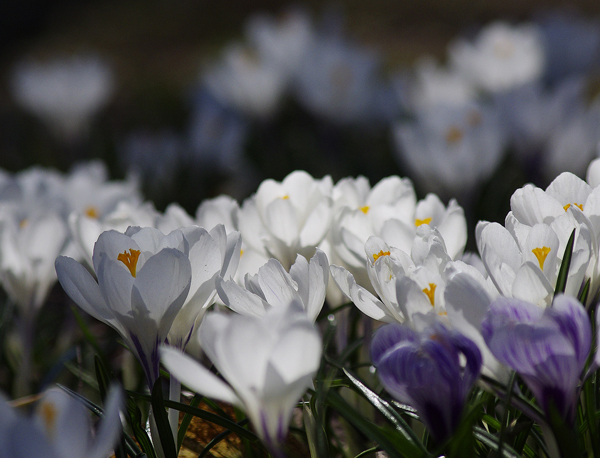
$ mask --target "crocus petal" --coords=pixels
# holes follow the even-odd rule
[[[243,405],[233,390],[224,382],[193,359],[180,351],[171,347],[161,346],[160,351],[161,361],[170,373],[174,376],[184,385],[202,395],[239,406]]]
[[[215,284],[219,296],[225,305],[234,311],[243,315],[262,316],[271,306],[261,298],[238,285],[235,281],[231,280],[224,281],[221,277],[217,277]]]

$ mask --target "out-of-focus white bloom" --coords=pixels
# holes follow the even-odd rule
[[[248,129],[247,123],[239,113],[217,101],[214,96],[202,88],[195,98],[189,125],[189,152],[188,159],[192,166],[198,166],[231,172],[240,172],[243,168],[243,149]]]
[[[593,188],[597,188],[600,184],[600,159],[597,158],[592,161],[588,167],[586,175],[586,182]]]
[[[46,62],[40,62],[32,60],[19,63],[14,69],[12,77],[12,92],[17,102],[25,109],[38,116],[52,128],[57,135],[68,140],[76,139],[86,133],[92,118],[108,101],[114,90],[114,80],[111,68],[106,62],[97,56],[81,56],[77,56],[59,58]]]
[[[299,69],[305,55],[314,37],[312,22],[308,14],[301,10],[297,9],[287,11],[279,17],[274,17],[264,14],[257,14],[250,17],[246,24],[246,34],[250,42],[256,49],[262,60],[270,63],[274,66],[283,70],[288,77],[292,77]]]
[[[161,360],[170,373],[189,388],[211,398],[231,403],[245,410],[258,434],[272,451],[277,450],[286,436],[294,407],[306,389],[312,385],[312,379],[319,366],[322,348],[321,339],[313,323],[306,315],[300,304],[292,302],[285,306],[272,308],[261,318],[238,315],[208,314],[205,318],[199,333],[202,348],[225,380],[218,377],[191,358],[177,350],[166,347],[161,348]]]
[[[491,92],[503,91],[538,79],[542,76],[545,62],[544,50],[540,30],[533,24],[525,24],[517,26],[512,26],[503,22],[494,22],[481,30],[478,36],[471,42],[461,39],[451,43],[448,50],[451,63],[454,67],[476,86]]]
[[[429,56],[419,59],[415,65],[415,75],[410,86],[408,96],[412,104],[417,110],[432,106],[435,107],[441,105],[464,105],[474,101],[476,93],[475,89],[469,80],[452,68],[447,69],[440,67],[432,57]]]
[[[309,110],[332,121],[342,123],[370,121],[381,114],[377,112],[378,96],[383,87],[378,77],[379,63],[378,56],[369,50],[350,45],[339,37],[319,37],[313,41],[297,74],[296,91],[299,102]]]
[[[245,201],[239,214],[239,228],[245,243],[256,252],[264,256],[273,257],[282,263],[286,269],[290,267],[299,253],[308,258],[312,256],[315,249],[325,237],[330,227],[332,206],[331,195],[333,184],[329,175],[318,181],[303,171],[296,171],[289,174],[281,183],[270,179],[263,181],[254,195]]]
[[[587,166],[596,153],[600,138],[600,100],[596,100],[590,107],[579,112],[558,129],[553,132],[549,139],[547,151],[544,157],[543,170],[546,177],[552,177],[559,173],[566,171],[579,175],[584,175]]]
[[[217,278],[217,289],[223,303],[236,312],[244,315],[257,316],[264,316],[270,308],[286,306],[290,301],[294,301],[302,305],[307,315],[311,320],[315,321],[321,311],[325,298],[329,276],[329,265],[326,255],[319,249],[309,262],[303,256],[298,255],[288,274],[279,261],[271,259],[259,269],[255,276],[245,275],[245,289],[232,280],[224,282],[222,278]]]
[[[33,456],[49,458],[106,458],[110,456],[122,431],[120,416],[124,397],[118,387],[112,387],[108,394],[104,411],[104,416],[95,435],[92,432],[92,424],[87,410],[83,404],[60,389],[56,388],[46,391],[36,407],[35,414],[31,417],[25,417],[10,406],[4,396],[0,393],[0,447],[3,455],[15,458],[28,458]]]
[[[223,224],[228,233],[238,230],[238,221],[239,205],[237,201],[231,197],[226,195],[222,195],[215,198],[203,200],[196,210],[195,219],[196,223],[202,227],[213,227],[219,224]]]
[[[171,184],[175,173],[182,161],[182,151],[184,147],[184,141],[177,133],[166,130],[155,133],[140,131],[129,135],[122,143],[119,148],[119,157],[122,167],[129,172],[141,175],[145,183],[151,183],[153,187],[167,186]]]
[[[275,112],[286,88],[287,80],[285,73],[270,63],[261,59],[255,51],[238,43],[227,46],[220,61],[206,69],[202,77],[204,83],[217,100],[224,105],[238,110],[250,116],[267,117]]]
[[[2,284],[9,296],[21,309],[26,316],[33,317],[37,311],[44,303],[49,290],[56,280],[56,274],[54,270],[54,261],[58,255],[63,253],[68,241],[68,229],[63,219],[55,213],[50,212],[44,213],[21,214],[13,209],[0,206],[0,276]]]
[[[585,18],[570,11],[555,11],[544,15],[537,21],[541,29],[546,58],[546,78],[554,82],[570,75],[583,75],[598,65],[598,59],[600,55],[600,22],[596,19]]]
[[[97,319],[106,323],[118,331],[138,358],[144,369],[149,387],[153,385],[159,374],[158,346],[166,340],[172,324],[188,296],[192,271],[187,253],[180,251],[185,249],[186,241],[181,231],[175,231],[167,236],[152,228],[132,228],[129,233],[122,234],[115,231],[108,231],[101,234],[94,248],[93,264],[97,282],[85,267],[71,258],[61,256],[56,259],[56,269],[60,283],[67,294],[85,311]]]
[[[438,232],[427,225],[419,227],[410,255],[405,252],[387,244],[379,237],[371,237],[364,246],[367,257],[367,271],[371,284],[379,299],[372,294],[365,288],[357,284],[352,274],[342,267],[332,265],[330,270],[334,279],[344,294],[364,313],[374,319],[387,322],[411,323],[416,319],[429,319],[425,316],[433,314],[445,315],[444,297],[445,279],[444,272],[451,260],[446,251],[443,239]]]
[[[585,111],[585,105],[584,94],[585,90],[584,81],[579,78],[570,78],[562,81],[551,89],[547,89],[538,81],[498,94],[495,100],[499,108],[503,122],[507,128],[513,144],[520,156],[526,163],[531,162],[528,167],[539,167],[546,162],[546,151],[553,133],[562,130],[579,113]]]
[[[398,122],[394,127],[394,134],[400,162],[407,164],[426,188],[442,195],[466,197],[472,190],[474,186],[491,175],[502,158],[505,142],[497,114],[492,107],[472,104],[457,106],[431,106],[416,113],[416,120],[411,122]]]

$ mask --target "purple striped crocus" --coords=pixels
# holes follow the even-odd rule
[[[482,363],[481,353],[475,343],[461,334],[437,323],[418,333],[405,326],[394,324],[384,326],[375,334],[371,347],[371,357],[378,371],[379,378],[386,390],[397,400],[414,407],[435,440],[441,442],[448,438],[455,430],[459,423],[466,397],[479,375]]]
[[[551,307],[541,308],[533,304],[512,298],[499,298],[492,303],[482,323],[482,334],[493,355],[502,363],[516,371],[531,390],[544,411],[548,416],[550,405],[554,406],[565,421],[572,425],[574,423],[582,373],[591,348],[592,332],[590,321],[584,308],[576,299],[566,295],[557,295]]]

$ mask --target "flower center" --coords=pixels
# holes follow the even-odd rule
[[[432,220],[432,219],[430,216],[429,218],[419,219],[415,219],[415,226],[420,226],[424,224],[430,224]]]
[[[41,415],[42,419],[46,426],[51,436],[52,436],[54,432],[57,415],[58,414],[55,406],[48,402],[44,402],[41,407]]]
[[[366,214],[369,212],[370,208],[370,206],[364,206],[359,208],[361,212],[362,211],[365,215]]]
[[[289,199],[289,195],[285,194],[287,195],[282,196],[281,199],[283,200],[287,200]]]
[[[541,248],[534,248],[532,251],[533,253],[536,257],[538,261],[541,270],[543,271],[543,267],[547,256],[551,250],[551,248],[545,246]]]
[[[129,270],[131,274],[135,279],[136,275],[136,270],[138,259],[140,254],[140,250],[130,249],[128,254],[126,250],[118,255],[117,260],[122,262]]]
[[[380,251],[380,252],[376,254],[373,254],[374,261],[377,261],[380,257],[384,256],[388,256],[390,255],[390,251],[383,252],[385,251],[381,250]]]
[[[426,288],[422,290],[424,293],[428,298],[433,308],[434,305],[435,307],[435,291],[437,287],[438,286],[434,283],[429,283],[429,288]]]
[[[85,210],[85,215],[90,218],[96,219],[99,217],[99,213],[97,208],[94,206],[88,206]]]
[[[462,130],[455,126],[451,126],[446,133],[445,139],[448,144],[455,144],[461,141],[463,137],[463,133]]]
[[[563,207],[566,212],[572,205],[573,205],[578,208],[582,211],[583,211],[583,205],[575,203],[571,204],[567,204]]]

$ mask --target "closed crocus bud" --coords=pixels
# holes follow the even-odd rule
[[[540,405],[548,416],[552,405],[567,423],[574,424],[581,386],[580,378],[591,348],[592,330],[586,310],[577,300],[566,295],[557,295],[551,308],[542,309],[533,304],[510,298],[498,298],[491,304],[486,316],[481,325],[483,337],[494,356],[502,363],[516,371],[531,390]]]
[[[481,352],[473,342],[458,332],[449,330],[439,323],[435,323],[419,334],[408,327],[395,324],[384,326],[375,334],[371,347],[371,358],[377,369],[378,377],[387,391],[398,401],[414,407],[436,441],[443,442],[454,432],[460,421],[464,405],[468,394],[479,375],[482,362]]]

